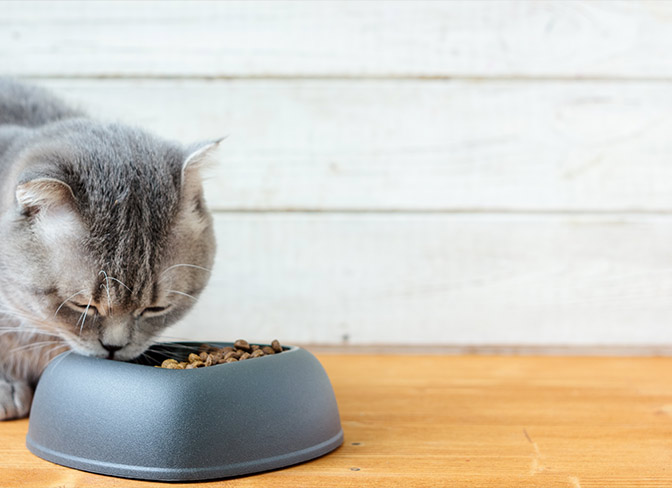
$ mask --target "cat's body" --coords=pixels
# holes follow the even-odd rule
[[[83,354],[129,360],[144,352],[158,332],[184,315],[206,284],[214,253],[212,220],[204,204],[198,168],[213,142],[186,148],[123,125],[97,122],[66,106],[45,91],[0,78],[0,419],[27,415],[34,385],[51,357],[69,348]]]

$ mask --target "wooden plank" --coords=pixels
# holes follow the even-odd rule
[[[362,356],[319,356],[334,386],[345,434],[344,445],[331,454],[309,463],[258,475],[203,484],[172,484],[176,487],[266,487],[293,488],[298,486],[362,488],[387,486],[422,487],[591,487],[671,486],[672,478],[669,468],[669,440],[672,433],[672,397],[668,381],[672,358],[605,358]],[[69,469],[43,461],[29,453],[23,444],[28,422],[24,420],[0,424],[0,476],[3,486],[47,488],[104,487],[158,487],[166,485],[101,476]]]
[[[286,343],[350,344],[557,345],[643,346],[672,344],[672,328],[667,325],[672,314],[672,255],[672,216],[586,216],[306,214],[217,214],[216,227],[219,248],[212,281],[192,314],[166,333],[169,337],[204,340],[232,340],[240,337],[262,343],[277,338]]]
[[[671,78],[672,65],[664,61],[672,49],[672,5],[666,2],[568,2],[560,1],[418,2],[162,2],[45,2],[20,1],[3,2],[0,17],[0,57],[4,73],[37,76],[103,76],[300,77],[304,76],[351,77],[573,77]]]
[[[229,210],[303,210],[520,211],[669,211],[672,207],[672,137],[672,93],[666,84],[605,82],[555,83],[403,81],[272,81],[44,80],[40,82],[98,115],[124,120],[186,142],[229,135],[220,152],[220,165],[212,170],[207,195],[213,208]]]

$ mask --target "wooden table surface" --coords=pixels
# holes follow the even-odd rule
[[[346,440],[341,448],[320,459],[273,472],[202,484],[209,487],[441,487],[524,487],[598,487],[672,486],[672,358],[637,358],[363,355],[319,354],[320,359],[331,377],[339,404]],[[33,456],[24,446],[28,420],[0,423],[0,487],[100,487],[202,486],[198,484],[155,483],[118,479],[57,466]]]

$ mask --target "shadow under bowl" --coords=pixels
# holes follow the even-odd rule
[[[146,364],[114,361],[82,356],[72,352],[63,353],[52,361],[40,379],[33,401],[26,443],[32,453],[51,462],[86,471],[127,478],[166,481],[201,480],[237,476],[284,467],[324,455],[342,444],[343,436],[336,400],[328,376],[317,359],[306,350],[295,346],[286,347],[283,353],[232,363],[188,370],[172,370],[152,367],[166,357],[184,358],[202,343],[168,343],[149,349]],[[231,346],[231,343],[208,343],[218,347]]]

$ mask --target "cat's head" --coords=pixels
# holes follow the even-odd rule
[[[215,246],[211,217],[204,203],[199,167],[216,141],[186,148],[154,137],[142,131],[115,124],[102,124],[81,120],[73,120],[36,136],[17,157],[20,169],[15,186],[14,206],[2,223],[3,240],[0,266],[3,297],[17,314],[36,326],[62,337],[73,350],[82,354],[126,360],[136,357],[149,347],[158,333],[181,317],[193,304],[207,283],[213,262]]]

